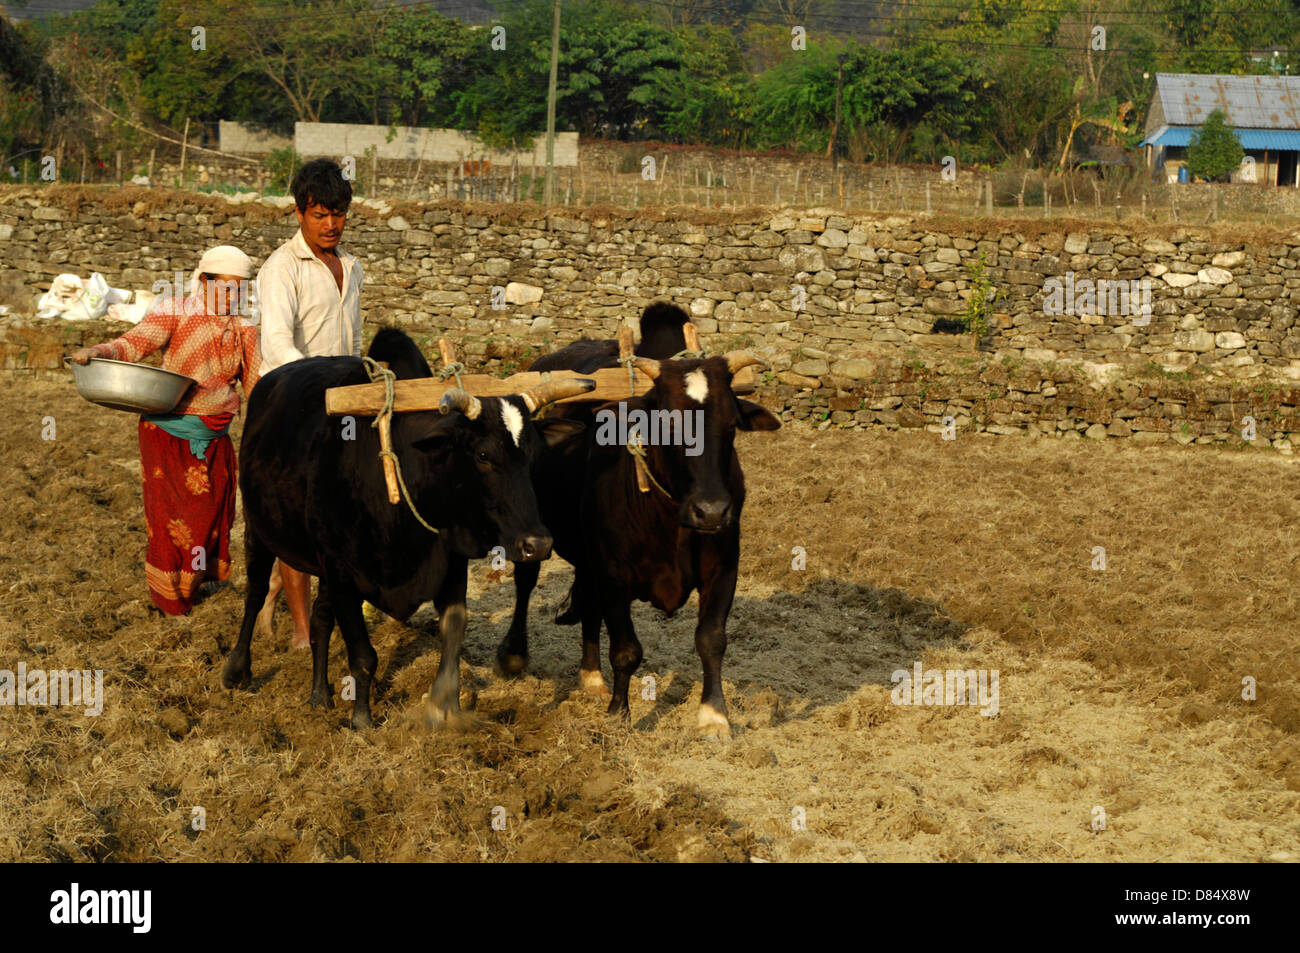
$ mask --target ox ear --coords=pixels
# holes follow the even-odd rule
[[[456,413],[444,415],[434,412],[418,414],[418,419],[412,419],[409,439],[413,448],[425,452],[435,450],[454,433],[456,427],[464,419],[462,414]]]
[[[555,448],[581,435],[586,430],[585,425],[582,421],[558,418],[552,419],[542,419],[533,421],[549,448]]]
[[[779,429],[781,425],[780,420],[762,406],[740,398],[735,398],[739,411],[737,422],[738,429],[746,431],[773,431]]]

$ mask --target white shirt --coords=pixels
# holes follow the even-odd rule
[[[357,258],[340,248],[336,248],[343,272],[342,292],[328,266],[314,255],[299,229],[293,238],[283,244],[270,255],[258,273],[257,292],[261,326],[261,375],[299,358],[321,356],[360,356],[362,329],[360,294],[363,278],[362,268]]]

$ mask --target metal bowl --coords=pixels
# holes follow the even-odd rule
[[[77,390],[82,397],[92,402],[112,409],[142,414],[166,413],[173,410],[190,386],[196,383],[193,378],[153,366],[94,357],[84,366],[65,359],[65,363],[73,370]]]

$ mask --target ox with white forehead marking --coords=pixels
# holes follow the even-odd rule
[[[501,399],[500,404],[502,419],[517,448],[520,444],[523,425],[523,418],[521,413],[511,402]]]
[[[707,378],[703,370],[697,369],[688,373],[685,377],[687,395],[696,402],[702,404],[706,402],[708,395],[708,383]]]

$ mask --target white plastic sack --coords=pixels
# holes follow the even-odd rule
[[[66,320],[87,320],[102,317],[107,313],[110,305],[125,305],[132,301],[133,294],[130,290],[111,288],[101,274],[93,273],[90,279],[84,280],[74,274],[67,273],[59,275],[52,283],[50,290],[39,299],[37,316],[44,318],[60,317]]]
[[[84,286],[83,299],[87,315],[93,319],[101,318],[107,313],[109,288],[106,281],[100,273],[94,272]]]
[[[37,315],[42,318],[61,317],[72,320],[85,320],[89,317],[82,303],[84,291],[82,281],[79,276],[72,274],[61,274],[54,279],[49,290],[39,300],[37,306],[38,310]]]

